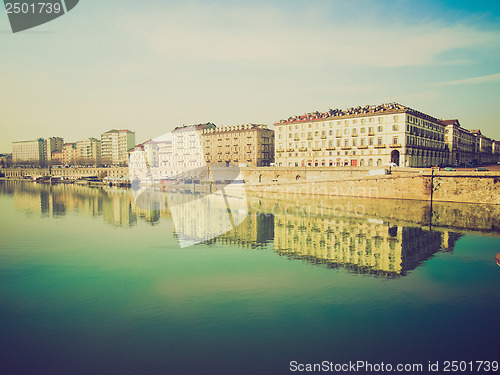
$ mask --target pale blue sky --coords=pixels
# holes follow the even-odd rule
[[[396,101],[439,118],[458,118],[464,127],[481,129],[487,136],[500,139],[500,123],[497,111],[500,101],[500,1],[462,1],[169,1],[81,0],[78,6],[65,16],[30,31],[12,34],[3,7],[0,13],[0,119],[1,128],[0,152],[10,152],[12,141],[62,135],[67,142],[94,136],[112,128],[128,128],[136,131],[138,142],[161,135],[179,125],[206,122],[227,125],[250,123],[273,123],[283,118],[312,111]]]

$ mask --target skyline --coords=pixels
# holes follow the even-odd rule
[[[86,0],[65,16],[29,31],[12,34],[5,11],[0,12],[0,49],[6,52],[0,61],[0,79],[5,89],[0,93],[2,130],[0,152],[10,152],[13,141],[60,136],[72,141],[102,134],[103,129],[126,128],[135,130],[137,144],[183,125],[211,122],[220,126],[261,122],[270,126],[281,119],[314,111],[396,102],[441,119],[457,118],[466,129],[479,129],[489,138],[500,139],[500,126],[495,112],[500,94],[500,5],[495,2],[399,1],[395,3],[360,1],[347,4],[325,1],[256,1],[251,3],[222,1],[203,2],[151,1],[147,5],[114,0],[101,4],[96,1]]]

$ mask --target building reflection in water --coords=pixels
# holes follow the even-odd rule
[[[311,216],[303,216],[298,212],[294,213],[286,212],[275,216],[274,248],[277,253],[295,259],[301,259],[318,264],[323,264],[331,268],[341,267],[357,273],[373,274],[390,277],[395,276],[403,276],[439,251],[452,250],[455,242],[461,235],[457,233],[449,232],[431,231],[421,227],[401,226],[393,226],[381,220],[373,220],[345,217]]]
[[[456,241],[462,234],[438,228],[431,231],[425,227],[391,219],[370,219],[368,211],[361,215],[311,214],[311,210],[295,209],[276,201],[268,201],[259,198],[259,205],[252,201],[246,217],[241,223],[223,234],[212,238],[208,236],[205,243],[212,244],[220,243],[255,249],[267,247],[273,241],[275,253],[294,259],[298,259],[332,268],[343,268],[356,273],[371,274],[388,277],[403,276],[439,251],[452,251]],[[105,223],[124,227],[136,225],[139,219],[155,225],[163,218],[171,218],[171,210],[177,210],[177,216],[184,218],[175,224],[177,235],[200,237],[207,229],[218,225],[217,215],[227,214],[225,204],[220,200],[221,211],[216,215],[199,215],[204,208],[190,193],[187,202],[177,196],[177,205],[155,209],[136,206],[130,190],[114,188],[90,188],[86,186],[68,185],[54,186],[22,182],[5,182],[0,185],[3,194],[13,195],[16,208],[30,213],[40,213],[45,216],[62,216],[74,211],[81,215],[102,217]],[[232,210],[236,213],[239,208],[236,204]]]

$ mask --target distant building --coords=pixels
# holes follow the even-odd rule
[[[77,144],[75,143],[65,143],[63,146],[63,164],[66,165],[75,165],[78,159],[78,153]]]
[[[6,168],[11,166],[12,164],[12,154],[1,154],[0,157],[0,168]]]
[[[63,152],[62,150],[60,151],[54,151],[52,152],[51,161],[54,164],[63,164]]]
[[[64,142],[63,138],[59,137],[52,137],[45,140],[46,144],[46,157],[49,162],[52,158],[52,154],[57,151],[62,151],[64,143]]]
[[[489,138],[482,134],[480,130],[476,129],[470,131],[476,138],[476,158],[477,162],[482,163],[491,163],[494,161],[493,150],[493,140]]]
[[[269,166],[274,160],[274,130],[267,129],[267,125],[248,124],[231,126],[202,129],[203,146],[205,157],[205,161],[209,163],[222,163],[243,164],[254,167]]]
[[[36,140],[12,142],[12,159],[13,163],[28,163],[41,164],[45,163],[46,159],[46,144],[44,138],[40,138]]]
[[[113,129],[106,132],[101,135],[101,155],[103,164],[124,165],[128,165],[128,151],[134,147],[135,143],[135,132],[126,129],[122,130]]]
[[[443,120],[442,123],[446,126],[445,133],[445,139],[450,155],[449,164],[464,164],[473,162],[476,158],[476,136],[470,131],[462,127],[457,119],[452,119],[450,120]]]
[[[86,164],[99,164],[101,160],[101,141],[95,138],[87,138],[89,139],[82,140],[77,142],[78,159],[77,163],[85,165]]]

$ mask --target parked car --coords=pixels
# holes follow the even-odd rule
[[[489,170],[483,167],[478,167],[474,170],[479,171],[487,171]]]
[[[457,170],[451,167],[445,167],[444,170],[447,171],[455,171]]]

